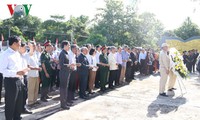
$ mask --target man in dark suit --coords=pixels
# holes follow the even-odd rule
[[[197,50],[193,50],[193,56],[194,60],[192,64],[192,69],[194,73],[195,71],[195,67],[197,60],[197,59],[199,55],[199,54]]]
[[[74,65],[75,64],[69,64],[69,59],[68,52],[70,48],[70,43],[67,41],[63,41],[61,45],[62,49],[62,50],[59,56],[59,61],[60,69],[59,73],[60,83],[60,94],[61,108],[69,110],[70,109],[69,106],[71,106],[67,101],[68,86],[70,75],[71,69],[73,69]]]
[[[82,47],[81,52],[81,53],[78,57],[78,61],[81,65],[78,69],[80,80],[80,93],[79,91],[80,98],[84,99],[88,99],[88,96],[86,94],[86,90],[88,81],[89,69],[90,69],[88,60],[86,56],[88,52],[88,49],[86,47]]]
[[[130,59],[131,59],[133,64],[132,64],[131,68],[132,66],[131,73],[131,78],[135,80],[135,74],[137,62],[137,56],[136,49],[134,48],[132,48],[132,52],[130,54]]]
[[[1,103],[1,95],[2,89],[3,79],[3,75],[4,74],[0,73],[0,105]]]

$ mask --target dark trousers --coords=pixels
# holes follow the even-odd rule
[[[51,78],[50,88],[52,91],[53,86],[55,85],[56,77],[56,70],[53,70],[51,76],[52,80]]]
[[[190,73],[192,72],[192,62],[187,62],[186,65],[187,68]]]
[[[95,88],[99,88],[100,86],[100,70],[98,69],[96,73],[95,84]]]
[[[58,86],[59,88],[60,84],[59,71],[61,70],[57,69],[56,70],[56,81],[55,82],[57,88]]]
[[[135,78],[136,66],[133,62],[133,65],[131,67],[131,78],[134,79]]]
[[[145,60],[143,59],[141,59],[140,70],[141,68],[140,72],[141,74],[145,74],[145,70],[146,72],[145,67]]]
[[[79,88],[80,92],[79,93],[80,97],[82,97],[86,96],[86,92],[88,80],[88,74],[79,74],[80,78],[80,84]]]
[[[153,65],[149,65],[148,68],[149,66],[149,72],[147,73],[152,74],[153,74]]]
[[[64,78],[60,77],[60,95],[61,107],[66,105],[68,97],[68,90],[69,78]]]
[[[131,71],[132,69],[131,65],[127,65],[126,69],[125,78],[126,78],[125,81],[127,82],[131,82]]]
[[[26,76],[25,74],[24,78],[23,82],[24,80],[23,91],[23,105],[22,110],[23,112],[26,108],[26,107],[25,104],[26,106],[26,101],[28,96],[28,92],[27,83],[28,82],[27,79],[27,74]]]
[[[74,98],[74,96],[76,88],[76,75],[77,71],[73,71],[70,75],[69,83],[68,90],[68,101],[72,101]]]
[[[53,70],[51,84],[51,89],[55,84],[57,88],[58,87],[59,87],[60,82],[59,77],[59,71],[60,70],[57,69]]]
[[[120,78],[122,66],[121,64],[118,65],[117,76],[116,74],[117,77],[115,83],[115,85],[119,85]]]
[[[5,86],[5,114],[6,120],[20,120],[20,116],[22,111],[23,105],[23,85],[21,80],[17,78],[5,78],[4,82]]]
[[[196,67],[195,69],[196,61],[198,60],[194,60],[194,62],[192,64],[192,69],[194,73],[195,71]]]
[[[0,74],[0,102],[1,104],[1,100],[2,94],[1,96],[2,90],[3,78],[3,76],[1,72]]]
[[[110,70],[109,79],[109,87],[113,87],[113,82],[117,80],[117,74],[118,70]]]

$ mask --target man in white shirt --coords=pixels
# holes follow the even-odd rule
[[[108,63],[110,67],[109,66],[110,71],[109,80],[109,88],[112,89],[114,88],[113,82],[115,81],[116,83],[117,79],[117,76],[118,64],[116,60],[116,51],[114,46],[112,46],[111,49],[111,51],[108,56]]]
[[[120,47],[118,47],[118,50],[116,54],[116,59],[118,66],[117,79],[117,81],[115,83],[116,86],[118,86],[120,82],[121,71],[122,67],[122,62],[123,64],[122,59],[122,55],[121,51],[122,53],[122,48]]]
[[[41,68],[39,66],[39,60],[36,53],[36,43],[32,41],[31,41],[29,45],[30,50],[27,56],[28,56],[28,66],[30,69],[30,71],[28,73],[28,105],[30,106],[35,104],[36,103],[37,103],[38,94],[39,86],[39,71],[41,71]]]
[[[98,69],[96,73],[95,84],[95,88],[99,88],[100,86],[100,78],[99,80],[100,76],[100,72],[99,69]],[[99,57],[101,53],[101,47],[102,46],[98,45],[96,47],[96,58],[97,66],[99,67]]]
[[[27,69],[23,69],[22,66],[22,61],[20,55],[18,51],[21,43],[21,39],[17,36],[11,36],[13,37],[9,37],[9,48],[5,51],[3,53],[0,60],[0,73],[3,73],[4,78],[5,77],[4,81],[5,93],[5,116],[6,120],[20,120],[21,118],[21,114],[23,106],[23,92],[22,88],[23,86],[22,79],[24,74],[29,70]]]
[[[71,71],[69,82],[68,91],[68,103],[73,103],[72,100],[76,100],[75,97],[76,83],[77,66],[74,66],[72,70]],[[76,44],[72,44],[71,47],[71,51],[69,53],[69,64],[79,65],[76,63],[76,55],[78,47]]]
[[[145,65],[146,53],[145,49],[142,49],[142,50],[139,55],[140,71],[141,74],[146,74],[145,71]]]
[[[28,93],[27,81],[28,83],[27,76],[28,72],[27,71],[23,77],[23,85],[24,83],[23,90],[23,106],[22,113],[27,114],[32,114],[32,112],[31,111],[27,109],[26,104],[26,102],[28,95],[27,91]],[[19,52],[21,56],[22,62],[22,68],[24,69],[28,68],[28,60],[26,50],[26,44],[23,42],[21,42],[21,46],[20,47]]]

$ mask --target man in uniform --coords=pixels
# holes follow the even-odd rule
[[[161,74],[160,82],[159,91],[159,95],[162,96],[167,97],[166,93],[165,92],[165,88],[166,84],[170,71],[170,59],[168,51],[168,44],[164,43],[162,45],[162,52],[161,50],[159,58],[160,68],[160,76]]]
[[[45,49],[41,55],[40,59],[41,59],[42,70],[41,73],[42,84],[41,93],[41,101],[46,102],[48,101],[46,100],[50,98],[48,95],[48,93],[51,81],[50,75],[51,77],[52,69],[50,63],[50,56],[49,52],[51,51],[51,43],[50,41],[46,41],[44,44]]]

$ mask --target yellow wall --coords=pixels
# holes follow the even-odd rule
[[[181,52],[186,50],[186,51],[194,49],[198,49],[199,52],[200,50],[200,39],[196,39],[186,42],[182,42],[178,40],[170,40],[172,39],[168,40],[166,38],[166,44],[167,42],[170,46],[170,48],[174,47],[175,48]]]

